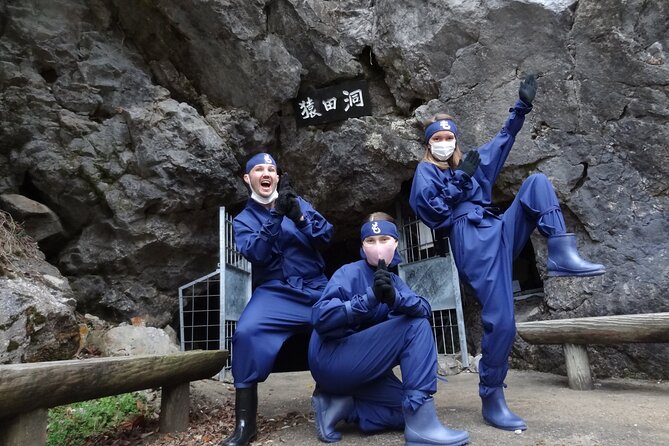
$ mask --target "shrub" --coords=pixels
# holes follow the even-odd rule
[[[143,414],[146,406],[146,399],[139,394],[128,393],[57,407],[49,410],[48,417],[47,440],[47,446],[78,446],[84,443],[86,439],[92,435],[112,429],[131,417]]]

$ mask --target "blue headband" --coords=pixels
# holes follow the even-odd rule
[[[248,174],[256,165],[263,164],[270,164],[276,167],[276,163],[272,156],[267,153],[258,153],[248,160],[246,164],[246,173]]]
[[[431,123],[425,130],[425,144],[428,144],[429,141],[434,134],[440,131],[451,131],[457,138],[457,127],[454,121],[448,119],[441,120]]]
[[[397,230],[396,225],[389,221],[382,220],[378,221],[374,221],[366,222],[361,228],[361,241],[368,237],[372,236],[383,235],[387,235],[391,236],[397,240],[399,240],[399,236]]]
[[[370,236],[387,235],[392,237],[399,241],[399,237],[396,225],[390,221],[380,220],[367,222],[361,227],[361,241]],[[403,261],[396,248],[392,262],[387,266],[391,267],[397,265]],[[360,254],[362,259],[367,259],[362,248],[360,248]]]

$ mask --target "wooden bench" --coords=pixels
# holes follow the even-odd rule
[[[228,355],[228,351],[191,351],[166,355],[150,355],[102,358],[4,365],[0,365],[0,446],[40,446],[46,444],[47,414],[49,408],[76,402],[153,388],[162,388],[159,428],[161,432],[184,431],[188,427],[189,405],[189,382],[212,377],[222,369]]]
[[[516,323],[517,332],[523,340],[531,344],[563,344],[569,387],[578,390],[591,390],[593,386],[586,345],[592,344],[649,343],[669,343],[669,313],[650,313],[648,314],[622,315],[527,322]]]

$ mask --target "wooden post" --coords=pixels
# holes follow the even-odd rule
[[[575,390],[592,390],[593,386],[590,369],[589,360],[586,347],[585,345],[567,343],[563,345],[567,371],[569,387]]]
[[[24,413],[11,418],[0,419],[0,445],[5,446],[42,446],[46,444],[48,417],[48,409],[37,409],[30,412]]]
[[[163,386],[162,391],[159,430],[162,433],[177,432],[185,431],[188,427],[189,415],[189,395],[190,383],[186,382],[175,386]]]

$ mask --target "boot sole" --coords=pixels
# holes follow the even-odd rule
[[[469,444],[470,440],[468,437],[466,440],[458,441],[460,442],[446,443],[439,443],[437,444],[441,446],[463,446]],[[407,442],[406,441],[405,446],[434,446],[438,443],[410,442]]]
[[[558,271],[551,271],[549,270],[547,275],[550,277],[589,277],[601,275],[605,273],[605,270],[599,270],[580,272]]]
[[[512,432],[518,430],[524,431],[528,429],[526,424],[522,426],[517,427],[505,426],[498,425],[491,422],[484,418],[484,422],[485,424],[498,429]]]

